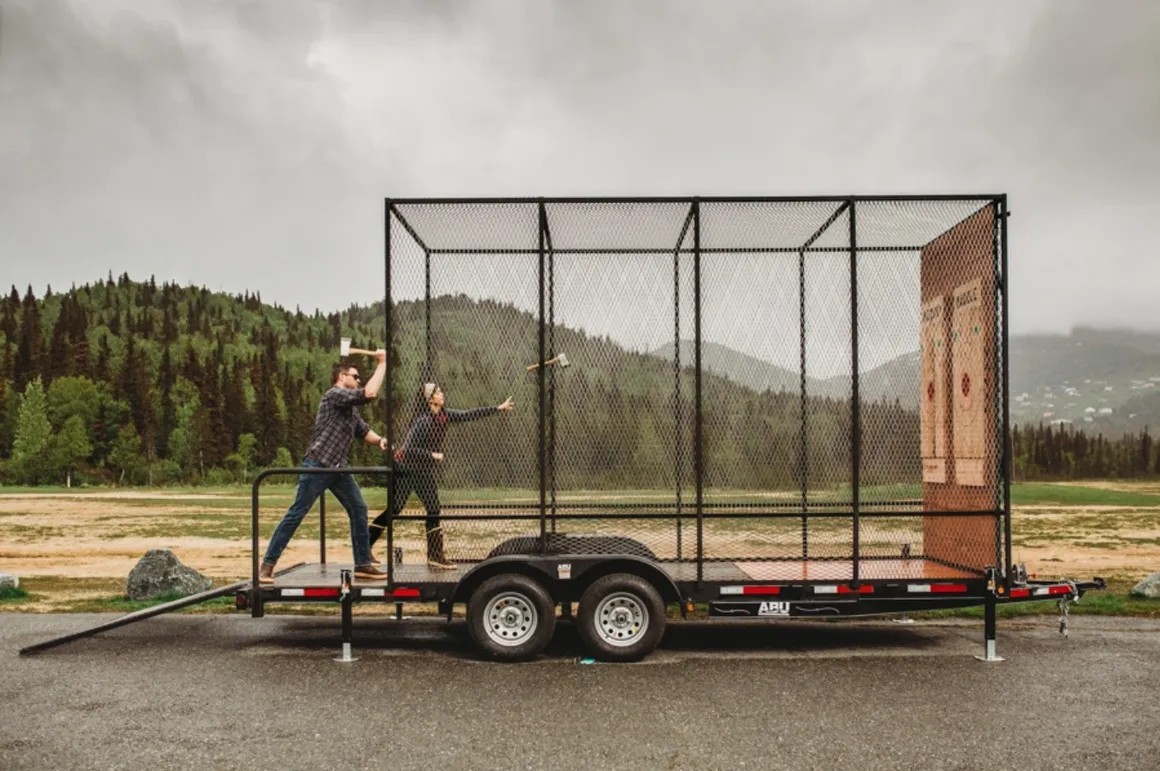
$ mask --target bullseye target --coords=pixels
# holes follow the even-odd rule
[[[959,485],[979,486],[984,485],[985,429],[987,416],[985,390],[986,341],[984,331],[982,292],[982,280],[975,280],[959,286],[954,292],[951,329],[953,401],[955,475]]]

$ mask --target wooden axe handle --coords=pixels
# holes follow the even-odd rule
[[[360,354],[365,355],[374,356],[376,352],[374,351],[358,348],[352,347],[348,349],[348,355],[356,355]]]
[[[559,356],[557,356],[542,363],[545,366],[556,364],[559,359]],[[540,364],[527,365],[526,370],[530,372],[540,366]]]

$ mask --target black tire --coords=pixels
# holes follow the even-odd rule
[[[659,593],[651,583],[640,576],[624,573],[608,575],[596,580],[582,595],[576,619],[576,628],[585,647],[599,660],[613,662],[639,661],[652,651],[661,640],[666,624],[665,605]]]
[[[488,658],[499,661],[527,661],[539,654],[551,640],[555,629],[555,604],[542,586],[527,576],[509,573],[494,576],[484,581],[469,598],[467,610],[468,627],[472,638],[479,650]]]

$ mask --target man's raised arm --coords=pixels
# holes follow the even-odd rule
[[[364,387],[365,396],[368,400],[375,400],[378,396],[385,376],[386,368],[386,349],[377,349],[374,354],[377,364],[375,371]]]

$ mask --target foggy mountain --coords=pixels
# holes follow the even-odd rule
[[[1012,424],[1051,423],[1081,427],[1090,432],[1114,436],[1160,425],[1160,332],[1078,326],[1066,335],[1013,335],[1009,357]],[[703,344],[702,355],[705,369],[753,389],[794,392],[801,390],[800,374],[714,343]],[[863,372],[860,385],[863,401],[897,400],[903,407],[914,408],[918,402],[912,385],[918,381],[919,354],[917,350]],[[850,387],[849,377],[812,378],[807,375],[805,386],[809,395],[848,398]],[[685,340],[681,345],[681,360],[693,362],[693,342]],[[660,357],[672,357],[671,343],[654,352]]]

